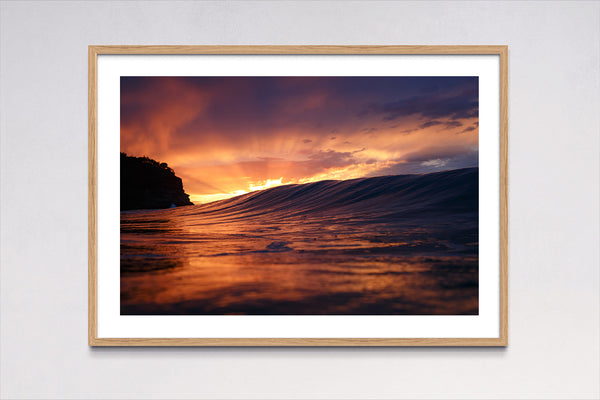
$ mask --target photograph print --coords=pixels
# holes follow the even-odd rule
[[[120,76],[120,315],[479,315],[479,84],[477,76],[221,77]]]

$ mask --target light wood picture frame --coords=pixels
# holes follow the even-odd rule
[[[262,46],[113,46],[91,45],[88,49],[88,128],[89,132],[88,197],[89,202],[88,253],[88,345],[96,346],[508,346],[508,46]],[[207,336],[201,333],[204,327],[229,317],[221,314],[206,316],[192,313],[186,316],[161,314],[149,315],[145,312],[120,315],[119,270],[118,254],[119,236],[105,233],[109,218],[112,229],[119,226],[118,210],[107,219],[107,211],[116,210],[103,204],[118,204],[119,192],[118,180],[112,179],[119,172],[118,155],[110,150],[119,145],[119,113],[119,83],[122,76],[256,76],[243,67],[245,57],[259,67],[276,59],[274,71],[279,68],[277,63],[283,56],[306,57],[307,76],[331,76],[310,64],[315,60],[334,57],[374,60],[364,68],[384,64],[389,60],[422,60],[433,65],[439,60],[456,60],[458,67],[448,67],[448,73],[434,73],[424,68],[421,76],[473,76],[470,72],[461,73],[457,68],[477,59],[485,60],[489,68],[488,78],[479,77],[479,100],[488,95],[487,114],[483,113],[483,102],[476,124],[480,144],[484,123],[490,157],[478,161],[490,163],[484,178],[493,177],[491,191],[479,186],[479,232],[489,228],[492,240],[484,247],[478,244],[479,304],[483,302],[483,294],[490,298],[486,313],[479,307],[474,315],[389,315],[367,316],[355,313],[342,316],[335,314],[316,317],[302,316],[297,325],[290,315],[279,313],[266,317],[258,312],[238,319],[244,324],[228,328],[226,322],[220,336]],[[298,330],[298,335],[283,334],[280,325],[301,326],[309,324],[328,326],[331,321],[331,326],[346,326],[348,334],[341,336],[302,335],[305,330]],[[413,321],[409,317],[447,326],[439,335],[413,333],[403,321]],[[157,334],[155,330],[142,326],[153,326],[153,319],[185,326],[185,335]],[[212,70],[190,73],[191,68],[169,72],[175,58],[192,63],[195,69],[206,59],[216,64]],[[377,326],[406,328],[401,335],[391,328],[380,329],[376,335],[355,337],[350,331],[358,325],[370,325]],[[484,226],[482,206],[487,198],[493,206],[485,215],[490,224]],[[277,252],[290,250],[285,241],[273,242]],[[490,283],[487,294],[482,292],[482,272]],[[266,73],[261,76],[298,76],[282,70],[282,73]],[[264,324],[264,328],[250,331],[240,328]],[[465,328],[455,329],[450,325],[464,323]],[[140,72],[140,68],[151,64],[153,68]],[[384,71],[372,76],[391,76]],[[227,70],[221,74],[213,72],[220,68]],[[476,327],[485,320],[485,329]],[[489,262],[482,262],[482,251]],[[397,76],[416,76],[400,72]],[[359,76],[342,73],[336,76]],[[480,186],[483,173],[478,172]]]

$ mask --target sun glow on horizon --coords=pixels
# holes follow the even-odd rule
[[[250,190],[253,191],[261,190],[281,185],[285,183],[282,183],[283,177],[278,178],[280,179],[267,179],[267,180],[264,184],[258,185],[250,184]]]
[[[223,200],[249,193],[242,190],[238,190],[238,191],[227,193],[206,194],[202,195],[194,194],[190,194],[190,200],[195,204],[204,204],[222,200]]]
[[[283,183],[283,177],[276,179],[268,179],[264,181],[256,183],[250,183],[247,190],[238,190],[227,193],[205,194],[190,194],[190,200],[196,204],[204,204],[216,201],[224,200],[230,198],[250,193],[256,191],[264,190],[270,188],[287,184],[289,184],[292,182]]]

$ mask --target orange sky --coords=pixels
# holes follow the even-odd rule
[[[146,156],[168,164],[183,181],[185,190],[196,204],[217,200],[280,184],[309,182],[327,179],[347,179],[368,176],[429,172],[478,165],[478,77],[121,77],[121,151],[134,156]]]

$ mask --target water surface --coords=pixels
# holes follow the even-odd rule
[[[404,175],[281,186],[213,203],[162,210],[121,212],[121,314],[177,314],[200,315],[216,314],[289,315],[453,315],[478,313],[478,169],[471,168],[423,175]]]

